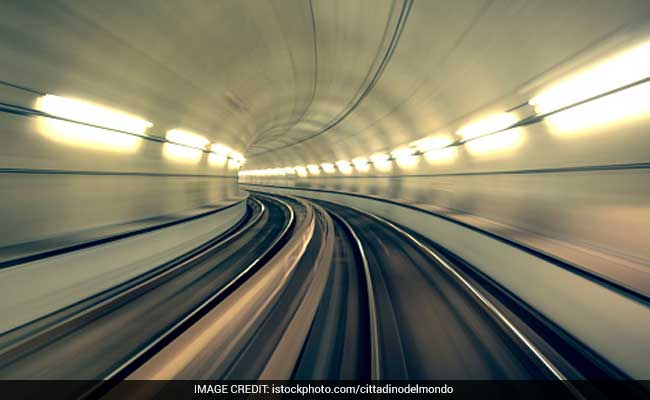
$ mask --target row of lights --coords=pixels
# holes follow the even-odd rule
[[[220,143],[211,143],[205,136],[180,128],[168,130],[164,138],[145,134],[147,130],[154,125],[150,122],[130,114],[85,101],[48,94],[37,99],[36,108],[49,117],[40,121],[44,125],[40,131],[52,139],[69,144],[106,150],[133,152],[137,149],[143,138],[164,142],[163,155],[173,159],[183,161],[198,161],[204,152],[209,153],[208,160],[211,165],[227,165],[232,169],[237,169],[246,162],[242,154]]]
[[[527,104],[535,108],[535,114],[532,118],[548,121],[554,130],[561,132],[576,131],[617,120],[650,114],[650,41],[597,64],[587,70],[572,75],[529,100]],[[350,174],[354,168],[360,172],[367,172],[372,164],[379,171],[390,171],[392,161],[405,168],[417,164],[416,156],[423,155],[430,160],[455,158],[456,146],[463,145],[472,153],[484,153],[515,146],[521,141],[518,127],[522,122],[510,111],[486,117],[457,129],[456,134],[460,139],[456,140],[444,135],[424,138],[388,153],[378,153],[366,158],[359,158],[315,165],[240,171],[241,176],[319,175],[321,171],[333,174],[337,169],[344,174]]]

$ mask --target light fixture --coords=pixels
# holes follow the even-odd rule
[[[124,131],[137,134],[143,134],[146,129],[152,127],[152,123],[133,115],[117,110],[86,101],[48,94],[39,98],[37,102],[37,108],[50,115],[107,128]]]
[[[370,166],[367,158],[360,157],[352,160],[352,164],[353,164],[355,169],[360,172],[367,172],[370,168]]]
[[[231,148],[225,145],[218,143],[215,143],[211,144],[210,149],[211,151],[217,154],[226,156],[232,152]]]
[[[165,136],[168,141],[183,145],[197,148],[204,149],[209,142],[205,137],[196,133],[181,129],[174,129],[167,131],[166,136]]]
[[[449,145],[454,142],[451,137],[442,135],[438,135],[421,139],[414,141],[411,145],[415,147],[419,151],[422,153],[425,153],[431,150],[442,148]]]
[[[390,160],[390,156],[385,153],[375,153],[369,157],[372,162],[374,168],[381,172],[387,172],[392,168],[392,164]]]
[[[232,150],[226,146],[221,144],[215,143],[210,146],[211,152],[208,157],[208,162],[213,165],[222,166],[226,165],[228,159],[227,155]]]
[[[401,168],[409,169],[413,168],[417,165],[418,161],[418,157],[415,155],[416,149],[409,147],[401,147],[391,152],[391,154],[395,160],[396,164]]]
[[[233,170],[239,169],[241,166],[241,164],[239,160],[233,158],[229,158],[227,162],[228,169]]]
[[[550,125],[552,132],[561,134],[586,132],[597,126],[606,127],[610,124],[650,117],[650,83],[645,83],[577,106],[549,116],[546,119]]]
[[[306,177],[307,175],[307,169],[303,166],[298,166],[294,167],[297,174],[301,177]]]
[[[311,175],[318,175],[320,174],[320,170],[319,166],[314,164],[311,164],[306,167],[308,171]]]
[[[547,113],[611,91],[650,77],[650,42],[646,42],[618,54],[572,75],[543,91],[530,100],[529,104],[533,105],[538,113]]]
[[[52,118],[37,118],[38,131],[49,139],[69,145],[99,150],[126,152],[135,152],[143,140],[135,135],[143,135],[147,128],[153,126],[153,124],[141,118],[96,104],[80,100],[66,98],[48,94],[37,99],[36,108],[45,113],[57,117],[73,121],[68,121]],[[84,124],[100,126],[109,129],[105,129],[89,126]],[[130,133],[117,132],[110,129],[122,131]]]
[[[483,155],[491,153],[504,153],[518,147],[522,141],[522,134],[519,128],[514,128],[508,130],[485,136],[469,141],[465,144],[469,153],[475,155]]]
[[[166,139],[172,143],[167,142],[163,146],[163,155],[167,158],[177,161],[196,163],[201,159],[202,154],[202,150],[209,142],[209,140],[198,134],[181,129],[173,129],[166,132]],[[229,163],[228,167],[232,169],[234,167]],[[212,163],[219,162],[213,159]]]
[[[407,157],[411,156],[415,153],[415,149],[410,147],[404,146],[405,147],[400,147],[396,149],[391,152],[391,156],[396,159],[402,157]]]
[[[344,160],[340,160],[335,163],[339,171],[344,174],[349,174],[353,172],[352,165],[351,167],[350,161]]]
[[[465,141],[469,140],[505,129],[511,126],[517,122],[516,116],[510,113],[501,113],[492,115],[471,123],[463,127],[456,132]]]
[[[324,172],[330,174],[335,172],[336,170],[334,164],[330,163],[323,163],[319,165],[321,166],[321,167]]]
[[[447,162],[454,160],[457,156],[458,152],[458,147],[456,146],[437,148],[424,153],[423,156],[429,163],[433,164],[437,164]]]

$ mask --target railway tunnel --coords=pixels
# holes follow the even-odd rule
[[[537,1],[533,0],[389,0],[157,1],[7,0],[0,2],[0,210],[0,387],[19,381],[76,381],[52,390],[65,397],[116,393],[120,381],[221,381],[440,382],[459,385],[475,382],[491,396],[518,398],[546,390],[570,398],[607,398],[623,386],[630,397],[648,395],[650,348],[650,174],[650,3],[644,0]]]

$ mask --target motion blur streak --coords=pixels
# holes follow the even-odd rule
[[[458,147],[446,147],[444,148],[436,149],[425,152],[424,156],[427,161],[433,164],[438,163],[452,162],[458,155]]]
[[[72,122],[42,117],[38,117],[37,122],[38,126],[37,130],[43,135],[49,139],[65,145],[80,146],[92,150],[107,151],[128,152],[133,153],[137,151],[142,143],[142,139],[136,136],[93,127]]]
[[[512,151],[521,144],[522,138],[522,134],[518,128],[513,128],[504,131],[484,136],[471,140],[466,143],[467,149],[471,154],[479,155],[487,153]]]
[[[210,164],[223,167],[226,163],[228,160],[227,156],[223,154],[218,154],[212,153],[208,155],[208,160]]]
[[[647,122],[650,118],[650,83],[645,83],[580,105],[547,117],[552,130],[556,133],[588,133],[590,128],[596,128],[601,131],[607,130],[607,125],[612,124],[611,128],[615,128],[617,124]],[[650,76],[650,67],[648,71]]]
[[[469,140],[481,136],[490,134],[509,127],[517,121],[517,117],[509,113],[503,113],[501,114],[493,115],[472,123],[458,130],[457,134],[465,140]]]
[[[392,163],[389,158],[388,154],[381,153],[377,153],[370,156],[372,162],[374,167],[380,172],[386,172],[392,170]]]
[[[650,77],[650,41],[609,59],[598,63],[594,66],[586,68],[585,72],[580,72],[553,86],[531,99],[529,103],[534,106],[539,113],[546,113],[563,107],[633,83]]]
[[[81,124],[85,123],[141,135],[154,124],[147,121],[95,104],[78,100],[65,98],[48,94],[39,98],[36,102],[36,108],[48,114],[82,123],[76,123],[58,119],[43,117],[37,119],[38,131],[50,139],[69,145],[74,145],[98,150],[136,152],[141,144],[142,139],[136,136]]]
[[[95,104],[79,100],[65,98],[48,94],[39,98],[37,102],[37,108],[49,114],[77,121],[138,134],[143,134],[147,128],[153,127],[152,123],[130,115]]]
[[[258,0],[177,2],[49,0],[0,2],[0,379],[98,379],[100,383],[72,385],[70,395],[93,397],[125,378],[254,379],[388,379],[569,380],[565,390],[590,398],[612,393],[585,393],[570,380],[613,378],[636,390],[636,379],[650,379],[650,134],[650,2],[646,0],[470,0]]]
[[[203,136],[195,133],[180,129],[171,129],[166,134],[166,139],[172,142],[188,146],[199,148],[204,148],[210,141]]]
[[[168,158],[175,161],[194,163],[198,163],[203,156],[203,152],[202,150],[171,143],[165,143],[163,146],[163,155]]]

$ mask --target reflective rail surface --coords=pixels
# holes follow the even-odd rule
[[[286,381],[290,380],[423,381],[474,380],[563,381],[562,397],[587,398],[603,390],[574,383],[579,379],[627,377],[623,371],[520,298],[450,250],[413,231],[365,211],[322,200],[312,201],[290,196],[254,192],[249,201],[250,211],[239,225],[176,263],[165,265],[117,287],[0,336],[0,375],[5,379],[85,379],[67,387],[66,396],[119,396],[125,390],[118,380],[161,380],[161,385],[147,396],[163,393],[173,379],[212,380]],[[624,389],[633,394],[642,389],[630,382]]]

